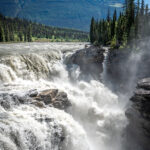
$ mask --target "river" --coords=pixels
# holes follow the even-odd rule
[[[0,109],[0,150],[123,150],[123,143],[124,139],[123,132],[128,122],[125,115],[125,107],[120,99],[99,81],[92,79],[88,82],[84,80],[77,80],[81,72],[79,67],[73,67],[70,74],[65,63],[65,60],[78,50],[85,48],[86,43],[19,43],[14,44],[0,44],[0,99],[1,104]],[[36,88],[38,92],[47,89],[58,89],[67,93],[69,99],[72,105],[67,111],[60,110],[52,107],[47,106],[44,108],[39,108],[29,103],[17,105],[11,101],[10,95],[15,94],[23,97],[28,91]],[[2,101],[8,101],[10,105],[9,110],[2,106]]]

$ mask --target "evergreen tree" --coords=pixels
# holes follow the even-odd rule
[[[90,31],[90,39],[91,43],[94,43],[95,39],[95,21],[93,16],[91,20]]]
[[[116,26],[115,28],[116,24],[117,16],[116,8],[113,15],[113,20],[111,26],[111,38],[113,38],[115,34],[115,30]]]
[[[130,33],[130,30],[134,22],[135,16],[134,8],[135,10],[134,5],[135,7],[134,2],[134,0],[128,0],[128,1],[127,5],[128,3],[126,10],[127,14],[126,12],[126,31],[128,38],[129,41],[130,39],[130,35],[129,37]]]
[[[146,22],[148,22],[149,12],[149,8],[147,3],[145,11]]]
[[[2,25],[0,23],[0,42],[4,42],[5,41],[4,32]]]
[[[15,41],[14,34],[12,30],[9,34],[10,40],[11,41]]]
[[[23,35],[21,31],[18,33],[19,40],[22,41],[23,41]]]
[[[64,41],[69,40],[87,41],[88,39],[88,32],[86,32],[70,29],[57,28],[55,27],[47,26],[29,21],[24,19],[14,18],[4,17],[4,16],[0,14],[1,29],[4,34],[2,34],[4,38],[4,39],[6,42],[13,41],[32,41],[32,37],[39,38],[52,38],[52,35],[56,36],[55,37],[54,41],[58,40],[62,40]]]
[[[32,32],[31,25],[29,25],[27,34],[27,38],[28,42],[32,42]]]
[[[10,38],[9,31],[8,27],[6,27],[5,32],[5,40],[6,42],[10,41]]]
[[[140,1],[138,0],[137,3],[136,10],[135,23],[135,38],[138,38],[140,36],[138,35],[139,29],[139,20],[140,6]]]
[[[110,10],[108,9],[107,17],[107,21],[110,22],[111,21],[110,14]]]
[[[144,0],[142,0],[141,4],[141,8],[140,15],[143,16],[144,14],[144,9],[145,7]]]
[[[125,12],[121,12],[119,17],[117,19],[117,13],[115,9],[112,20],[110,17],[109,10],[106,19],[101,20],[96,22],[94,21],[94,17],[91,21],[91,28],[90,33],[92,41],[92,43],[94,43],[98,41],[98,43],[104,45],[111,44],[111,46],[116,47],[120,46],[120,45],[124,46],[131,42],[134,42],[136,38],[140,39],[146,36],[150,36],[150,15],[148,6],[147,4],[145,8],[144,0],[138,0],[136,4],[135,1],[136,0],[125,0],[124,11]],[[140,3],[141,1],[141,5]],[[97,24],[98,22],[98,26]],[[98,36],[97,34],[98,32]]]

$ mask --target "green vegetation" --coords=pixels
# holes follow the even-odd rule
[[[5,17],[2,15],[0,15],[0,42],[22,42],[41,41],[62,42],[70,42],[74,41],[77,42],[82,41],[80,42],[87,41],[88,41],[88,33],[86,32],[70,29],[66,29],[54,27],[46,26],[42,24],[34,23],[30,21],[23,19],[15,18],[11,18]]]
[[[121,12],[119,16],[120,17],[117,17],[117,13],[115,9],[112,19],[110,16],[109,10],[108,13],[107,18],[96,22],[94,18],[91,19],[90,34],[90,40],[92,44],[99,45],[111,45],[112,48],[115,48],[124,47],[135,40],[144,38],[145,37],[150,36],[150,15],[148,5],[145,6],[144,1],[145,0],[138,0],[138,2],[136,4],[134,0],[125,0],[124,8],[124,12]]]

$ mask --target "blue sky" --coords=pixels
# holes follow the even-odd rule
[[[145,0],[145,4],[149,4],[150,7],[150,0]]]

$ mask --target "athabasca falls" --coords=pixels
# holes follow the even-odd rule
[[[72,65],[72,67],[69,71],[65,60],[78,50],[84,48],[86,43],[25,43],[23,44],[4,44],[0,45],[0,114],[0,150],[123,150],[124,136],[124,130],[128,122],[125,115],[125,107],[121,100],[104,85],[100,81],[93,78],[87,80],[79,79],[81,72],[80,67],[76,65]],[[66,110],[60,109],[42,103],[42,107],[39,107],[32,102],[29,93],[39,92],[51,89],[56,89],[66,93],[69,101],[72,104]]]

